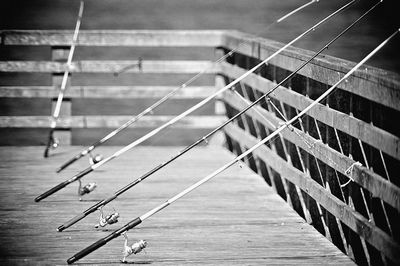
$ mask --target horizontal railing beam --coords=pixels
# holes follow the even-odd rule
[[[56,127],[60,129],[77,128],[117,128],[133,117],[131,116],[123,116],[72,116],[60,117]],[[51,121],[51,117],[45,116],[0,116],[0,128],[45,128],[49,127]],[[210,130],[222,124],[226,119],[226,117],[222,115],[213,115],[211,116],[189,116],[182,119],[172,126],[176,128],[210,128]],[[174,116],[145,116],[131,127],[158,127],[171,120]]]
[[[265,145],[264,145],[254,151],[254,155],[262,160],[283,177],[297,186],[309,195],[329,212],[344,223],[369,243],[380,251],[386,256],[394,261],[400,261],[400,246],[388,235],[382,230],[370,222],[359,213],[352,209],[343,202],[338,199],[306,174],[295,168],[292,165],[281,158]],[[237,126],[230,124],[223,130],[226,134],[243,145],[248,148],[253,146],[259,142],[259,140],[249,135]]]
[[[311,137],[311,136],[296,128],[292,127],[291,130],[286,130],[282,131],[283,137],[292,143],[306,151],[334,169],[343,174],[346,175],[346,170],[355,163],[355,161],[331,148],[327,145]],[[391,206],[400,211],[400,188],[365,167],[354,166],[360,170],[352,173],[352,177],[356,183],[368,190],[376,197],[380,198]],[[246,113],[261,123],[267,128],[273,131],[284,121],[278,118],[272,113],[258,106],[256,106],[258,112],[250,110]],[[244,109],[246,106],[245,102],[239,100],[237,96],[230,92],[224,93],[223,101],[238,110]],[[305,143],[313,144],[313,147],[311,147]],[[269,123],[266,120],[273,123],[274,127]]]
[[[319,104],[307,114],[325,124],[352,136],[378,149],[395,158],[400,159],[400,139],[392,134],[347,114],[342,113],[321,104]],[[280,86],[271,97],[279,100],[288,105],[300,110],[305,109],[312,101],[312,100],[296,92]],[[255,89],[263,93],[265,93],[276,86],[274,82],[251,73],[243,82]],[[244,69],[228,64],[223,64],[223,73],[229,77],[235,79],[247,71]]]
[[[185,74],[196,74],[202,71],[208,74],[213,74],[220,71],[219,66],[210,61],[195,61],[185,60],[163,61],[159,60],[153,61],[142,61],[140,69],[137,65],[138,61],[137,60],[129,61],[124,61],[120,60],[116,61],[108,60],[103,61],[91,60],[86,60],[73,62],[69,68],[69,73],[116,73],[122,70],[126,73],[162,73]],[[66,70],[67,65],[64,63],[49,61],[0,61],[0,72],[11,72],[62,73]]]
[[[125,98],[161,98],[177,87],[173,86],[72,86],[67,89],[65,96],[67,98]],[[59,91],[59,87],[51,86],[0,86],[0,97],[15,98],[53,98],[58,96]],[[215,86],[188,86],[178,91],[172,98],[182,99],[201,98],[207,97],[216,91]]]
[[[217,47],[222,45],[222,38],[224,31],[218,30],[80,30],[79,37],[76,46],[127,46],[160,47]],[[71,45],[73,31],[67,30],[4,30],[0,32],[1,40],[1,44],[6,45],[23,45],[66,46]]]
[[[340,84],[339,88],[367,99],[381,104],[394,109],[400,111],[400,75],[388,71],[368,66],[358,69],[348,80],[348,82]],[[349,61],[326,55],[321,55],[301,69],[298,73],[302,75],[320,82],[331,86],[346,74],[351,69],[355,66],[355,63]],[[239,53],[262,60],[281,48],[284,44],[266,39],[239,32],[230,31],[225,34],[225,48],[229,50],[237,48]],[[272,59],[269,63],[289,71],[294,71],[303,63],[313,56],[313,52],[298,48],[290,47]]]

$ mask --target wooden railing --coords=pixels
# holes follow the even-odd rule
[[[214,77],[219,71],[219,65],[213,64],[215,47],[222,45],[222,31],[81,31],[70,71],[69,83],[55,135],[63,144],[88,145],[99,139],[131,118],[198,73],[204,71],[204,75],[184,89],[180,90],[173,98],[154,110],[154,114],[145,117],[106,144],[125,145],[166,122],[195,104],[215,91]],[[50,115],[54,107],[65,68],[73,31],[1,31],[0,70],[0,132],[2,136],[0,145],[35,145],[44,144],[50,123]],[[188,145],[220,124],[225,117],[218,109],[218,102],[215,100],[177,123],[169,129],[145,143],[155,145]]]
[[[319,104],[293,126],[285,130],[273,141],[261,147],[244,161],[268,183],[303,218],[359,264],[386,265],[400,262],[400,182],[397,177],[400,167],[400,132],[396,122],[400,114],[400,76],[365,65],[336,90],[323,104]],[[59,133],[65,143],[88,144],[124,122],[133,114],[137,113],[195,74],[207,68],[206,77],[184,89],[152,115],[146,118],[110,144],[122,144],[129,142],[191,106],[241,74],[280,48],[282,44],[233,31],[82,31],[71,71],[71,85],[67,91],[67,98],[59,125]],[[28,60],[15,53],[15,58],[0,61],[1,82],[0,93],[1,144],[37,144],[44,141],[49,124],[49,116],[58,88],[72,31],[2,31],[2,49],[25,49],[35,47],[52,47],[52,60]],[[270,97],[224,129],[228,148],[237,155],[256,143],[278,127],[286,119],[290,119],[348,72],[355,63],[321,55],[303,68],[289,83],[277,89]],[[235,88],[246,100],[241,99],[234,91],[228,91],[220,98],[224,103],[224,109],[216,102],[180,122],[154,144],[189,144],[221,123],[224,110],[229,118],[269,90],[311,56],[312,52],[290,47],[240,83]],[[95,49],[104,49],[114,58],[86,58],[78,52],[84,49],[88,55]],[[129,68],[128,72],[114,78],[113,73],[138,62],[136,57],[143,57],[143,68]],[[213,60],[233,49],[239,50],[219,65],[212,64]],[[133,54],[126,58],[115,52],[117,48]],[[50,84],[42,84],[46,76],[52,76]],[[128,48],[142,49],[141,54]],[[181,55],[196,59],[188,60]],[[218,52],[213,56],[215,47]]]
[[[339,87],[326,101],[313,109],[293,126],[285,130],[275,140],[259,149],[244,160],[250,168],[259,173],[294,210],[345,253],[360,264],[385,265],[400,263],[400,194],[398,174],[400,163],[400,131],[396,125],[400,112],[400,76],[368,66],[364,66]],[[319,56],[304,68],[285,85],[280,87],[260,104],[243,115],[241,120],[225,128],[228,148],[238,155],[273,131],[287,119],[291,119],[349,71],[356,64],[328,56]],[[242,98],[231,90],[223,96],[228,117],[232,116],[271,89],[310,57],[312,52],[292,47],[276,57],[236,87]],[[259,39],[240,33],[228,33],[225,37],[224,53],[234,48],[240,43],[247,42],[221,66],[223,74],[219,81],[219,87],[236,78],[280,48],[282,44],[272,41]]]

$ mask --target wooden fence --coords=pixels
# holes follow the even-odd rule
[[[396,122],[400,114],[400,76],[375,68],[364,66],[343,84],[323,103],[311,110],[308,114],[270,143],[264,145],[243,161],[261,176],[302,217],[359,264],[388,265],[400,263],[400,181],[396,176],[400,171],[400,132]],[[77,51],[84,50],[93,55],[98,47],[108,50],[113,60],[98,58],[82,59],[78,53],[71,69],[72,77],[58,132],[67,144],[87,144],[128,119],[128,112],[134,114],[164,95],[175,86],[184,82],[185,78],[208,68],[207,77],[183,90],[164,108],[143,120],[112,144],[120,144],[129,141],[186,109],[247,70],[280,48],[282,44],[233,31],[81,31]],[[1,38],[3,55],[0,63],[1,81],[0,94],[1,144],[37,144],[45,140],[51,109],[64,68],[65,58],[72,35],[71,31],[2,31]],[[290,119],[348,72],[355,63],[321,55],[305,67],[287,84],[279,88],[262,103],[225,128],[227,147],[233,152],[239,154],[273,131],[286,119]],[[226,114],[229,118],[273,87],[312,55],[310,51],[290,48],[272,60],[222,96]],[[162,139],[181,144],[190,143],[219,124],[223,119],[220,106],[215,101],[211,106],[183,120]],[[10,59],[4,56],[9,49],[34,49],[32,47],[52,47],[52,60],[29,60],[17,53]],[[208,55],[207,60],[200,60],[206,50],[210,55],[217,48],[216,58],[239,46],[238,51],[218,65],[211,64],[215,57]],[[144,57],[142,69],[133,67],[119,77],[122,81],[111,75],[117,71],[136,64],[138,56]],[[129,60],[115,53],[117,46],[131,53],[137,59]],[[45,75],[53,77],[47,87],[40,84]],[[182,54],[196,60],[182,60]],[[25,79],[29,84],[21,84],[21,75]],[[158,60],[169,55],[173,60]],[[129,47],[142,50],[140,55]],[[109,82],[121,82],[117,87]],[[155,144],[167,144],[161,140]]]

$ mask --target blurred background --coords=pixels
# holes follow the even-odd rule
[[[267,26],[280,17],[303,4],[308,0],[287,0],[283,1],[269,0],[148,0],[85,0],[85,7],[81,29],[231,29],[238,30],[286,43],[309,27],[334,11],[349,1],[337,0],[321,0],[316,4],[310,6],[283,22],[266,31]],[[79,0],[39,0],[34,1],[12,0],[1,0],[0,5],[0,29],[64,29],[73,30],[79,6]],[[334,56],[352,61],[358,61],[398,27],[397,8],[398,1],[392,0],[386,0],[376,10],[333,45],[326,53]],[[379,1],[365,0],[359,0],[352,7],[335,18],[311,35],[298,42],[295,46],[311,50],[316,50],[359,16],[367,9]],[[400,73],[400,64],[398,48],[400,41],[398,37],[368,63],[373,66]],[[2,58],[15,59],[18,54],[2,50],[0,54]],[[147,57],[151,56],[150,52]]]

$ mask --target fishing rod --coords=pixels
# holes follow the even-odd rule
[[[327,97],[331,93],[332,93],[337,86],[344,81],[384,46],[398,33],[400,32],[399,28],[371,52],[354,67],[342,78],[332,86],[302,111],[290,120],[283,123],[280,127],[265,138],[238,156],[234,159],[218,169],[174,196],[163,203],[140,216],[132,220],[128,223],[105,237],[97,241],[74,255],[67,260],[67,264],[71,264],[82,258],[101,247],[113,239],[117,237],[140,224],[145,220],[164,209],[176,201],[197,188],[219,174],[249,155],[255,150],[269,141],[276,136],[287,127],[294,123],[294,122],[300,118],[316,105]]]
[[[56,171],[58,173],[60,172],[78,160],[86,155],[91,153],[94,149],[103,144],[113,137],[139,120],[144,116],[154,111],[158,107],[164,103],[170,98],[175,95],[178,91],[185,88],[196,80],[208,70],[204,69],[181,85],[171,91],[163,97],[137,115],[133,117],[122,125],[88,147],[86,148],[59,167]],[[319,2],[319,0],[312,0],[307,3],[294,10],[283,16],[269,25],[266,29],[267,30],[274,25],[281,22],[290,16],[294,14],[308,6],[314,3]],[[244,41],[239,43],[237,48],[233,49],[214,62],[212,64],[218,64],[237,51],[241,45],[242,46],[249,41]],[[131,66],[128,66],[114,73],[115,76],[117,76],[128,69],[132,67],[137,65],[140,69],[142,65],[142,60],[140,57],[138,63]]]
[[[49,134],[48,139],[44,153],[44,157],[46,158],[49,156],[49,152],[51,148],[55,149],[58,145],[58,142],[54,136],[54,132],[57,125],[57,120],[58,120],[65,91],[72,61],[73,56],[75,49],[81,23],[82,16],[84,7],[84,3],[85,2],[81,1],[77,20],[72,42],[68,56],[66,67],[62,81],[59,94],[57,100],[56,104],[51,120],[50,130]]]
[[[319,2],[319,0],[313,0],[309,2],[292,11],[278,19],[277,21],[276,19],[276,23],[279,23],[284,20],[288,17],[296,13],[306,7],[316,2]]]
[[[313,56],[303,63],[294,71],[284,79],[282,81],[260,97],[254,102],[249,103],[245,98],[241,98],[248,106],[244,109],[215,129],[181,151],[176,155],[163,163],[157,166],[135,180],[119,190],[109,197],[101,200],[83,212],[57,228],[57,231],[61,232],[84,218],[90,214],[100,209],[112,201],[125,192],[141,182],[151,175],[158,171],[204,141],[227,125],[264,99],[278,88],[287,82],[299,71],[330,46],[334,42],[348,31],[382,2],[378,2],[361,16],[337,35],[319,50],[320,51],[315,52]],[[242,95],[236,93],[240,96]]]
[[[157,128],[116,152],[112,155],[90,166],[82,171],[71,178],[61,183],[47,191],[35,198],[36,203],[37,202],[51,195],[84,176],[98,168],[109,161],[116,158],[125,152],[136,146],[149,138],[153,136],[165,128],[173,124],[202,106],[218,95],[234,86],[253,72],[260,67],[265,64],[288,47],[304,36],[313,31],[318,27],[334,16],[346,9],[353,4],[357,0],[353,0],[348,3],[329,15],[319,22],[307,30],[275,52],[267,58],[230,83],[197,104],[169,121],[161,126]]]

